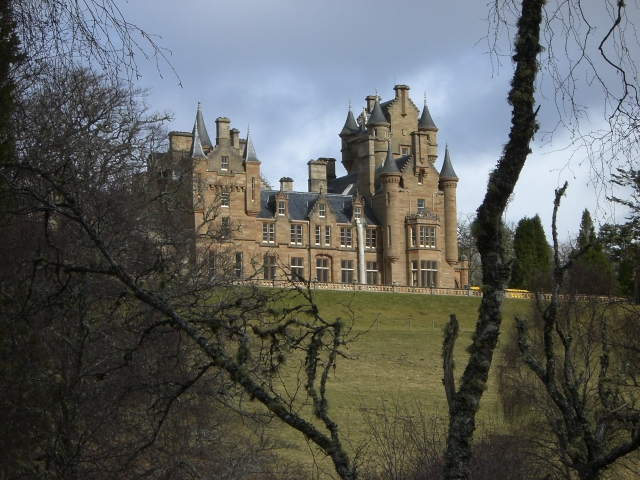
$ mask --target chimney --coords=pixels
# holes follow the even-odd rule
[[[371,113],[375,104],[377,97],[376,95],[370,95],[366,97],[367,111],[369,113]]]
[[[292,178],[288,177],[284,177],[279,180],[280,184],[280,191],[293,191],[293,184],[294,180]]]
[[[324,161],[326,164],[326,177],[328,183],[336,178],[335,169],[336,159],[334,158],[323,158],[325,157],[317,159],[320,161]]]
[[[323,192],[327,192],[327,162],[322,159],[310,160],[308,163],[309,170],[308,191],[318,193]]]
[[[229,128],[230,120],[225,117],[220,117],[216,119],[216,145],[226,146],[230,146],[230,133]]]
[[[239,130],[235,128],[230,131],[231,140],[231,144],[234,149],[239,150],[240,146],[239,141]]]
[[[399,101],[401,108],[401,114],[406,116],[407,110],[408,92],[410,88],[406,85],[395,85],[394,89],[396,93],[396,100],[400,100]]]

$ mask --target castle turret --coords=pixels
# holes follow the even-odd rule
[[[351,171],[353,160],[353,156],[351,151],[346,142],[359,132],[359,127],[355,119],[352,111],[351,102],[349,102],[349,111],[344,126],[339,135],[341,139],[341,143],[342,163],[347,171]]]
[[[448,263],[452,265],[458,262],[457,227],[457,217],[456,194],[457,185],[459,180],[453,168],[450,158],[447,144],[445,151],[445,156],[439,179],[439,188],[443,191],[444,195],[445,225],[445,245],[446,253],[445,257]]]
[[[204,149],[210,149],[213,147],[205,125],[201,108],[200,102],[198,102],[198,108],[196,118],[196,124],[199,133],[201,144]]]
[[[399,224],[398,220],[400,213],[398,210],[399,200],[399,186],[401,175],[391,150],[391,142],[388,141],[387,155],[384,163],[379,172],[384,200],[383,208],[381,209],[383,230],[383,248],[385,275],[385,282],[392,283],[396,275],[400,275],[403,272],[394,272],[393,266],[400,257],[402,239],[394,233],[394,226]]]
[[[245,206],[247,215],[256,217],[260,211],[260,162],[257,157],[253,143],[248,128],[243,156],[244,166],[247,176],[247,185],[245,191]]]
[[[437,156],[437,135],[438,129],[435,124],[428,109],[425,95],[423,111],[418,124],[418,131],[423,134],[427,138],[425,138],[427,146],[427,156],[430,163],[435,163]]]

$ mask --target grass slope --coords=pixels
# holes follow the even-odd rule
[[[460,323],[460,332],[455,351],[456,378],[462,374],[467,359],[466,348],[470,343],[475,326],[480,298],[361,292],[351,293],[327,291],[319,291],[313,294],[323,317],[328,319],[340,317],[346,320],[354,316],[353,332],[363,334],[349,346],[350,360],[340,359],[335,374],[328,384],[330,413],[341,427],[343,438],[356,449],[366,441],[367,435],[362,409],[373,411],[379,404],[382,397],[389,400],[393,398],[410,404],[419,402],[422,409],[446,415],[446,399],[442,381],[441,347],[443,334],[442,329],[450,314],[455,313]],[[528,300],[505,299],[503,315],[503,338],[512,327],[515,313],[526,317],[531,307]],[[492,378],[490,378],[487,391],[483,397],[480,418],[496,415],[498,404],[497,392]],[[308,448],[299,435],[284,428],[276,427],[287,440],[299,446],[289,453],[296,459],[308,462]],[[498,354],[494,359],[494,363],[500,360]]]

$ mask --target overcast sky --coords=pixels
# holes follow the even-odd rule
[[[321,157],[340,157],[340,133],[351,101],[355,112],[361,111],[366,96],[378,92],[384,102],[394,97],[394,84],[408,84],[412,100],[421,109],[425,93],[433,119],[438,127],[439,156],[436,166],[440,170],[447,142],[458,181],[458,213],[473,213],[482,200],[489,171],[493,168],[507,140],[510,110],[506,101],[512,69],[508,58],[504,58],[500,69],[488,53],[487,35],[487,8],[484,1],[462,0],[443,2],[419,0],[392,1],[374,0],[184,0],[132,0],[121,8],[126,19],[159,37],[156,41],[171,52],[167,54],[179,80],[166,65],[161,65],[161,77],[150,62],[139,61],[142,77],[138,84],[151,89],[148,101],[152,110],[171,111],[175,117],[168,130],[191,131],[199,101],[210,136],[215,137],[215,118],[226,115],[245,138],[248,124],[263,172],[274,186],[282,176],[293,176],[295,190],[307,191],[307,161]],[[567,136],[560,130],[551,145],[536,141],[507,212],[507,220],[516,222],[524,216],[540,215],[549,237],[554,189],[567,180],[570,186],[559,216],[561,239],[577,231],[583,208],[589,208],[597,221],[609,220],[612,213],[621,219],[622,211],[611,212],[592,184],[583,153],[565,149]],[[541,130],[550,130],[555,123],[555,107],[541,99]],[[502,47],[510,45],[504,37]]]

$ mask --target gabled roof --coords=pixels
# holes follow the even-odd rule
[[[453,168],[450,158],[448,147],[448,144],[445,149],[445,155],[442,168],[440,174],[440,179],[458,179],[458,178]]]
[[[213,146],[208,134],[206,128],[204,121],[200,102],[198,102],[198,108],[196,118],[196,123],[200,137],[200,142],[204,148],[212,148]]]
[[[290,220],[297,221],[305,221],[309,220],[309,215],[321,195],[319,193],[297,192],[288,191],[284,192],[288,201],[288,215]],[[351,223],[352,215],[352,208],[353,196],[349,195],[331,194],[322,194],[324,199],[336,218],[336,223]],[[272,190],[262,190],[260,194],[261,209],[258,218],[263,219],[274,219],[276,216],[276,194],[280,191]],[[363,211],[363,218],[368,225],[376,225],[380,224],[371,208],[365,203]]]
[[[250,139],[249,126],[247,132],[247,136],[243,155],[243,159],[247,162],[254,162],[261,163],[257,157],[251,138]]]

